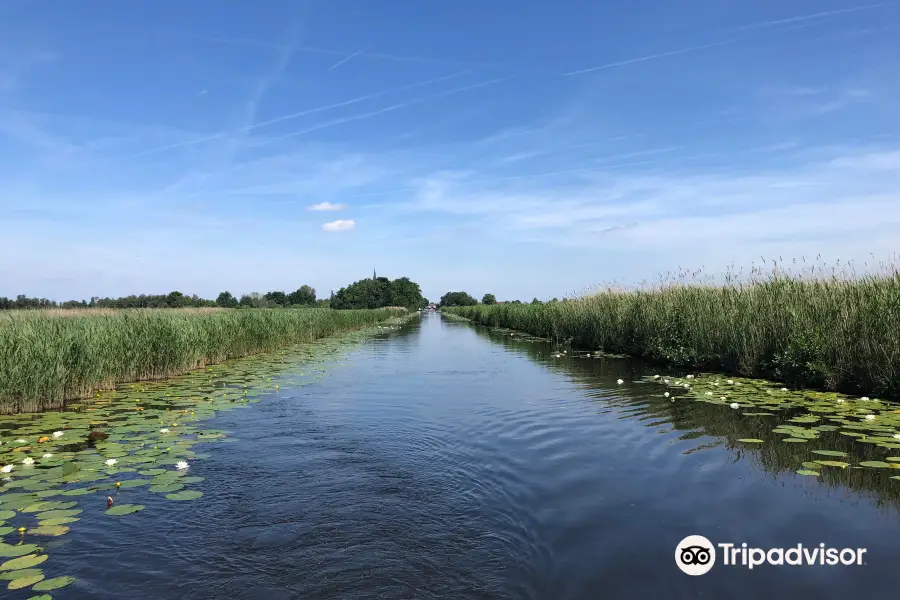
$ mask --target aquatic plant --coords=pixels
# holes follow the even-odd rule
[[[30,412],[63,406],[68,401],[89,396],[99,389],[112,389],[118,383],[161,379],[231,359],[277,350],[372,324],[397,315],[397,310],[337,310],[308,308],[292,310],[262,309],[258,310],[140,309],[83,313],[79,311],[60,316],[58,311],[15,311],[0,315],[0,413]],[[63,436],[62,430],[52,436]]]
[[[7,581],[7,589],[26,589],[42,593],[72,584],[75,578],[62,574],[46,579],[44,571],[65,568],[52,560],[52,545],[45,545],[45,538],[67,535],[83,517],[124,519],[147,508],[146,500],[154,496],[175,502],[197,501],[204,493],[194,488],[205,480],[193,466],[210,455],[200,451],[205,445],[235,441],[230,432],[203,427],[203,422],[222,412],[246,408],[260,401],[262,396],[278,394],[279,382],[300,386],[325,376],[316,363],[329,362],[353,343],[384,331],[371,327],[335,337],[295,346],[270,354],[229,361],[168,380],[127,384],[69,405],[68,410],[0,416],[0,462],[4,476],[0,481],[0,581]],[[101,429],[107,437],[91,436]],[[30,468],[17,468],[27,460]],[[402,322],[393,318],[392,325]]]
[[[900,270],[891,263],[874,274],[857,276],[852,267],[828,268],[814,267],[793,274],[777,266],[772,271],[753,270],[748,278],[732,273],[716,284],[697,277],[677,276],[633,289],[612,287],[576,300],[529,305],[507,304],[442,308],[442,315],[456,314],[485,326],[515,329],[562,344],[647,358],[676,366],[778,380],[797,386],[900,398],[900,295]]]

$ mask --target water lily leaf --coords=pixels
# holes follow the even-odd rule
[[[805,443],[809,440],[804,439],[792,438],[786,438],[781,440],[782,442],[795,443]]]
[[[121,489],[129,489],[138,487],[150,484],[150,480],[142,479],[133,479],[131,480],[122,481],[119,487]]]
[[[891,468],[892,466],[891,464],[886,462],[880,461],[864,461],[859,463],[860,466],[872,468]]]
[[[62,467],[64,476],[68,476],[73,475],[78,472],[79,469],[77,465],[72,462],[67,462]]]
[[[804,467],[810,470],[818,470],[821,466],[816,462],[809,461],[805,461],[801,463]]]
[[[78,517],[62,517],[58,518],[44,520],[40,520],[38,523],[38,527],[49,527],[67,524],[69,523],[76,522],[80,520]]]
[[[27,533],[33,535],[59,536],[69,532],[70,528],[64,525],[39,526],[32,529],[28,529]]]
[[[61,493],[66,496],[79,496],[93,493],[94,490],[87,488],[74,488],[76,489],[67,490]]]
[[[146,506],[137,504],[124,504],[120,505],[116,505],[106,510],[104,514],[115,516],[125,515],[137,512],[143,510]]]
[[[187,490],[175,493],[166,495],[166,499],[177,501],[185,501],[197,499],[203,496],[203,493],[199,491]]]
[[[0,510],[0,521],[4,521],[12,518],[15,517],[16,513],[15,511],[9,510]]]
[[[4,580],[8,581],[21,578],[31,577],[37,575],[43,575],[43,571],[40,569],[30,568],[32,569],[26,569],[11,571],[6,571],[0,572],[0,580]]]
[[[0,536],[2,536],[6,535],[15,531],[15,528],[10,526],[0,526]]]
[[[42,581],[31,588],[35,591],[48,591],[62,588],[69,585],[75,581],[75,578],[70,576],[63,576]]]
[[[54,510],[58,510],[70,509],[78,504],[75,502],[55,501],[48,501],[46,502],[42,502],[28,506],[22,509],[22,512],[29,513],[40,512]]]
[[[167,493],[176,492],[180,490],[184,489],[184,485],[180,483],[166,483],[164,484],[154,485],[149,488],[149,491],[156,493]]]
[[[36,517],[41,520],[76,516],[82,513],[83,509],[70,509],[66,510],[53,510],[39,513]]]
[[[737,441],[745,443],[764,443],[763,440],[752,438],[742,438],[737,440]]]
[[[819,476],[820,474],[819,472],[811,470],[803,469],[799,470],[795,472],[800,475],[811,476]]]
[[[33,553],[38,550],[38,546],[33,544],[28,544],[12,545],[4,543],[0,543],[0,557],[17,557]]]
[[[845,468],[849,466],[849,463],[839,461],[825,460],[816,461],[819,465],[836,467]]]
[[[48,559],[47,554],[31,554],[9,560],[1,564],[0,565],[0,570],[17,570],[30,568],[42,563]]]
[[[48,594],[42,594],[37,596],[33,596],[27,599],[28,600],[52,600],[52,596]]]
[[[190,484],[202,482],[205,478],[201,476],[188,476],[180,478],[179,481],[185,484]]]
[[[890,456],[885,458],[886,461],[896,462],[900,462],[900,456]]]
[[[812,450],[811,452],[815,454],[826,456],[843,457],[847,456],[846,452],[830,450]]]
[[[7,587],[11,590],[20,589],[31,586],[43,580],[45,575],[41,574],[39,575],[33,575],[29,577],[25,577],[11,580]]]

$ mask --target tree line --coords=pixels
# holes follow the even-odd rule
[[[478,300],[465,292],[459,292],[453,291],[445,294],[440,298],[439,307],[464,306],[470,306],[479,304]],[[499,303],[494,294],[488,293],[482,297],[481,304],[488,305],[498,304]],[[514,300],[501,303],[516,304],[524,304],[519,300]],[[530,304],[543,304],[543,302],[535,297]],[[558,298],[553,298],[549,303],[559,302]],[[563,302],[567,301],[564,298]]]
[[[119,298],[93,297],[88,300],[73,300],[58,302],[47,299],[19,295],[14,299],[0,297],[0,310],[64,308],[68,309],[87,308],[175,308],[198,307],[247,308],[281,308],[318,307],[339,309],[374,308],[393,306],[417,309],[427,306],[429,301],[422,296],[419,285],[406,277],[390,280],[385,276],[353,282],[328,298],[318,299],[315,288],[304,284],[293,292],[275,291],[264,293],[253,292],[236,297],[229,291],[223,291],[213,300],[201,298],[195,294],[190,296],[176,290],[167,294],[149,295],[145,294],[124,296]]]

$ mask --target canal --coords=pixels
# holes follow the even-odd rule
[[[163,503],[115,522],[87,514],[49,551],[78,581],[52,593],[55,599],[437,599],[572,600],[674,598],[895,598],[898,520],[897,481],[886,478],[859,488],[797,475],[778,453],[734,443],[734,415],[720,406],[671,402],[638,378],[651,372],[635,360],[556,357],[550,344],[519,339],[431,314],[357,344],[325,368],[324,376],[295,387],[287,377],[244,410],[221,413],[206,425],[230,432],[235,441],[210,448],[207,459],[192,462],[190,475],[203,477],[199,501]],[[690,534],[751,547],[867,548],[863,566],[792,566],[728,567],[720,559],[708,574],[694,578],[679,571],[674,560],[677,543]]]

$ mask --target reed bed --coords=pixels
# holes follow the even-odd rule
[[[687,368],[731,372],[744,376],[777,379],[793,385],[895,398],[900,397],[900,271],[893,265],[882,266],[878,273],[858,276],[852,266],[837,268],[814,267],[794,274],[777,266],[770,271],[752,270],[748,279],[732,272],[717,284],[702,280],[696,272],[687,278],[663,279],[660,284],[631,289],[615,286],[574,300],[531,305],[482,305],[441,309],[485,325],[513,329],[585,348],[632,355]]]
[[[13,311],[0,315],[0,413],[31,412],[62,407],[69,400],[89,396],[94,390],[111,388],[120,383],[166,378],[229,359],[278,350],[296,344],[371,325],[396,315],[396,310],[338,310],[310,308],[293,310],[265,309],[244,310],[222,309],[162,309]]]

